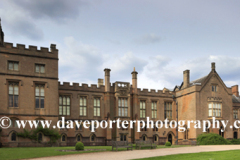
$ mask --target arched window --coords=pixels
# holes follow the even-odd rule
[[[219,130],[219,136],[220,134],[223,138],[224,136],[224,132],[220,131],[223,130],[223,126],[221,126]]]
[[[155,135],[154,135],[153,139],[154,137],[154,142],[157,142],[158,141],[158,137],[159,136]]]
[[[38,141],[42,141],[42,137],[43,137],[42,133],[38,133]]]
[[[90,137],[90,141],[93,142],[95,142],[96,138],[95,134],[92,134]]]
[[[66,135],[62,135],[62,139],[61,137],[63,143],[64,142],[66,141]]]
[[[16,133],[14,131],[11,135],[11,141],[16,141],[17,137]]]
[[[78,133],[77,137],[77,141],[81,141],[81,137]]]
[[[145,135],[143,135],[143,141],[146,141],[147,140],[147,136]]]

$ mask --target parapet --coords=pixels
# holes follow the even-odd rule
[[[59,82],[58,81],[59,90],[68,90],[72,91],[70,90],[75,91],[87,91],[94,92],[92,91],[97,92],[103,92],[105,91],[105,87],[106,86],[102,85],[99,87],[98,88],[97,84],[91,84],[91,85],[89,88],[88,84],[82,83],[82,85],[79,85],[79,83],[72,83],[72,85],[70,85],[70,82],[63,82],[63,84],[62,84]]]
[[[141,96],[160,96],[161,97],[162,96],[167,97],[165,96],[170,97],[172,97],[172,94],[168,91],[163,92],[163,90],[157,90],[157,93],[155,89],[149,89],[151,90],[147,89],[144,89],[146,88],[142,89],[138,88],[137,91],[138,95]]]
[[[25,45],[21,44],[16,44],[16,47],[13,46],[13,43],[9,43],[5,42],[3,46],[0,46],[0,52],[12,54],[21,55],[32,56],[46,58],[54,59],[58,59],[58,49],[56,49],[56,45],[55,44],[51,44],[50,48],[40,47],[40,50],[37,49],[37,46],[33,46],[29,45],[29,46],[27,49]]]

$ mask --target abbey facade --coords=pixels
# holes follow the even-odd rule
[[[216,71],[215,63],[212,63],[211,68],[205,77],[190,82],[190,70],[183,71],[183,80],[182,84],[172,89],[155,90],[139,89],[137,83],[137,77],[138,73],[135,70],[131,73],[132,77],[132,82],[111,82],[111,70],[106,68],[103,72],[105,79],[98,79],[98,84],[84,84],[64,82],[61,85],[58,79],[58,51],[55,44],[51,44],[50,48],[45,48],[41,47],[39,51],[36,46],[30,46],[26,49],[25,45],[19,44],[15,46],[11,43],[4,42],[4,35],[0,24],[0,118],[4,116],[11,118],[12,125],[7,129],[3,129],[0,133],[0,141],[5,147],[48,146],[49,137],[40,133],[41,142],[35,142],[35,141],[17,136],[17,133],[23,132],[23,128],[17,128],[15,120],[51,120],[54,125],[63,116],[66,120],[115,120],[119,118],[122,120],[141,120],[146,121],[146,116],[154,121],[167,119],[172,120],[190,120],[210,120],[214,117],[219,120],[228,120],[231,125],[234,120],[238,119],[240,104],[239,94],[237,85],[230,88],[226,86]],[[137,124],[135,124],[132,129],[117,128],[115,124],[112,129],[107,128],[105,129],[99,128],[94,132],[81,126],[73,129],[55,129],[60,133],[61,137],[56,144],[60,146],[73,145],[78,141],[82,142],[86,145],[111,145],[112,140],[133,142],[141,140],[149,140],[159,144],[164,144],[167,140],[174,144],[178,138],[178,144],[190,144],[195,141],[197,136],[202,133],[202,129],[196,129],[192,126],[184,132],[179,132],[177,137],[176,129],[166,128],[159,129],[155,126],[151,128],[142,127],[141,132],[136,132]],[[234,128],[227,128],[223,133],[216,129],[207,129],[207,132],[214,132],[228,139],[239,138],[239,130]]]

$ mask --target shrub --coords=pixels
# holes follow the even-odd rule
[[[77,142],[75,146],[75,150],[84,150],[84,144],[81,142]]]
[[[229,142],[232,144],[240,144],[240,140],[238,139],[233,139]]]
[[[209,134],[204,133],[202,134],[200,134],[197,138],[197,142],[201,145],[217,145],[226,144],[230,144],[230,142],[222,137],[222,136],[219,135],[214,133],[207,133]]]
[[[169,142],[166,142],[165,145],[166,146],[170,146],[173,145]]]

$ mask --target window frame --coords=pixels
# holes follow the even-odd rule
[[[146,100],[140,100],[139,106],[140,112],[140,118],[146,118],[146,107],[147,109],[146,104],[147,104]],[[143,106],[143,104],[144,104],[144,105]]]
[[[238,119],[238,109],[233,109],[233,117],[234,119]]]
[[[7,95],[8,99],[8,107],[11,108],[19,108],[19,100],[20,88],[20,84],[19,86],[20,81],[16,81],[12,80],[14,81],[8,81],[7,90],[8,97]],[[10,93],[9,94],[10,90],[10,84],[13,84],[13,94],[11,94],[13,96],[12,101],[12,106],[10,106]],[[14,90],[15,86],[19,87],[18,88],[18,93],[19,94],[15,95],[15,88]],[[16,95],[17,97],[17,106],[15,106],[15,102],[14,104],[15,100],[16,96],[15,98]]]
[[[101,117],[101,97],[97,96],[96,95],[93,99],[93,116],[96,117]],[[97,105],[95,105],[95,99],[98,99],[99,101],[99,106]],[[98,104],[97,100],[96,103],[97,104]],[[96,113],[95,111],[96,108]]]
[[[151,104],[151,109],[152,119],[156,119],[157,117],[157,101],[152,101]]]
[[[46,91],[45,93],[46,89],[46,84],[44,83],[35,83],[34,88],[34,95],[35,109],[44,109],[45,107],[45,99]],[[39,86],[43,86],[44,92],[44,96],[41,96],[41,90],[39,87],[39,95],[38,96],[36,95],[37,91],[36,93],[36,87]],[[36,106],[37,102],[36,104],[36,97],[37,97],[39,98],[38,106],[40,107],[38,107]],[[45,98],[42,100],[44,100],[43,104],[43,108],[42,105],[42,103],[40,98]]]
[[[87,112],[88,101],[88,97],[86,96],[84,96],[80,95],[79,98],[79,116],[82,116],[83,118],[83,116],[86,117],[88,115]],[[85,98],[86,102],[86,103],[85,107],[83,104],[81,107],[81,97],[82,99]],[[84,107],[85,109],[85,116],[84,113]],[[81,114],[81,109],[82,111],[82,115]],[[83,103],[84,105],[84,100]]]
[[[170,119],[171,121],[172,117],[173,103],[172,101],[165,101],[164,104],[164,119]],[[167,104],[170,105],[168,109],[168,107]]]
[[[58,110],[59,108],[58,113],[58,115],[61,116],[71,116],[71,110],[72,96],[67,94],[60,94],[58,100]],[[64,107],[66,108],[65,113],[67,114],[63,114],[64,112]],[[64,98],[66,98],[66,101],[64,105],[64,102]],[[60,97],[62,98],[61,103],[60,105]],[[60,106],[61,108],[61,115],[60,112]],[[69,99],[69,105],[68,102],[68,97]],[[68,112],[68,107],[69,109],[69,115]]]
[[[214,117],[218,118],[222,118],[222,102],[208,102],[208,117],[210,118]],[[219,106],[220,104],[220,108],[219,110]],[[220,112],[220,116],[218,115]],[[211,108],[210,106],[211,104]],[[211,112],[211,116],[210,114]]]
[[[45,74],[46,72],[46,65],[45,64],[35,63],[35,68],[34,69],[35,73],[41,74]],[[41,72],[41,67],[44,67],[44,72]],[[39,66],[39,70],[38,73],[36,67]]]
[[[8,59],[7,68],[8,71],[13,71],[18,72],[19,70],[19,61],[9,60]],[[13,67],[11,70],[9,67],[10,63],[13,63]],[[17,64],[17,70],[13,69],[15,68],[14,65]]]
[[[118,100],[117,104],[118,102],[118,116],[121,117],[128,117],[128,97],[119,97]]]

